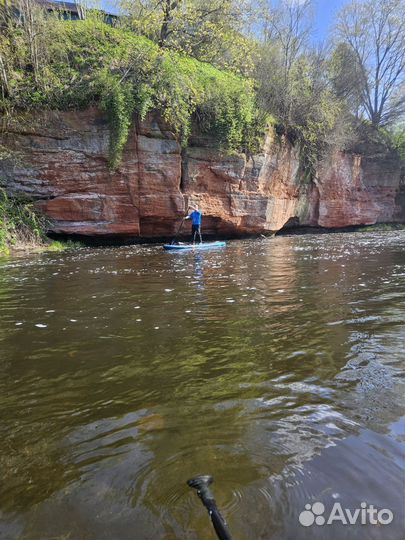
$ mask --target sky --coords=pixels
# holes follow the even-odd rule
[[[314,44],[324,41],[326,38],[333,22],[334,17],[336,13],[341,7],[349,2],[349,0],[312,0],[314,11],[314,32],[312,40]],[[108,12],[113,13],[117,12],[115,0],[100,0],[101,8]],[[297,2],[306,1],[304,0],[291,0]]]
[[[337,12],[343,5],[347,4],[349,0],[313,0],[315,13],[314,22],[314,31],[313,42],[319,42],[325,40],[333,23],[334,17]]]

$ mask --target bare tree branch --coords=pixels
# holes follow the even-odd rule
[[[340,11],[336,28],[336,33],[339,40],[347,43],[354,53],[361,68],[362,78],[362,85],[363,107],[367,118],[376,126],[386,123],[395,118],[398,111],[398,98],[395,93],[404,80],[405,60],[405,20],[403,16],[403,0],[354,0]]]

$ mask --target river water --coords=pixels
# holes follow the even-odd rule
[[[216,500],[236,539],[400,540],[404,530],[405,409],[404,390],[405,354],[405,232],[290,236],[229,242],[226,249],[199,253],[166,253],[157,245],[83,250],[3,260],[0,264],[0,537],[11,539],[64,538],[87,539],[215,539],[205,509],[185,480],[198,473],[213,474]],[[394,512],[391,525],[345,525],[339,520],[330,525],[303,527],[297,520],[306,503],[323,502],[326,516],[336,502],[353,511],[362,501]]]

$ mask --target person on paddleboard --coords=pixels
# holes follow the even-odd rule
[[[186,217],[185,219],[191,219],[192,225],[192,243],[195,244],[197,234],[198,234],[200,243],[202,243],[201,229],[202,217],[202,212],[200,211],[198,206],[194,206],[196,207],[191,207],[193,208],[193,212],[187,216]]]

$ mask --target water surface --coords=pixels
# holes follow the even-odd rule
[[[230,242],[225,250],[196,253],[167,253],[157,246],[89,249],[5,260],[0,263],[0,537],[15,539],[57,538],[94,539],[215,539],[202,504],[184,482],[197,473],[213,474],[216,499],[236,539],[400,540],[404,529],[405,409],[403,389],[405,366],[405,232],[294,236]],[[322,501],[328,509],[338,500],[346,508],[357,508],[362,501],[394,511],[394,523],[383,527],[334,525],[303,528],[297,518],[307,502]]]

